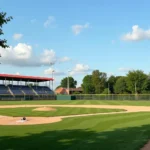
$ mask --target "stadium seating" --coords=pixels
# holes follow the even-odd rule
[[[35,95],[35,94],[29,86],[21,86],[21,90],[27,95]]]
[[[53,91],[49,88],[45,86],[32,86],[32,87],[37,94],[40,95],[53,94]]]
[[[2,94],[9,95],[10,95],[10,93],[7,86],[3,85],[0,85],[0,94],[4,95]]]
[[[17,85],[8,85],[8,86],[14,95],[23,95],[23,92],[21,91],[21,87]]]
[[[49,87],[45,86],[33,86],[31,87],[23,85],[12,85],[10,84],[6,86],[4,85],[0,85],[0,94],[3,95],[12,95],[10,94],[17,95],[35,95],[35,91],[37,94],[38,95],[45,95],[54,94],[53,92]]]
[[[35,94],[29,86],[19,85],[9,85],[10,90],[12,91],[14,95],[24,95],[22,94],[29,95],[35,95]]]

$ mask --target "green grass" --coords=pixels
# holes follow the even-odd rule
[[[63,121],[57,123],[40,125],[16,126],[0,126],[0,150],[51,150],[49,149],[56,150],[111,150],[138,150],[146,144],[150,138],[150,112],[140,112],[138,113],[119,114],[109,115],[102,115],[96,116],[80,117],[63,119]],[[21,104],[76,104],[76,105],[83,104],[87,105],[92,104],[97,104],[121,105],[125,105],[150,106],[150,101],[96,101],[92,101],[86,100],[88,101],[30,101],[8,102],[0,102],[0,105]],[[11,116],[13,112],[19,114],[27,113],[31,112],[31,109],[25,108],[17,108],[15,109],[0,109],[1,113],[9,112]],[[44,115],[48,112],[34,112],[39,114],[37,116]],[[62,110],[58,113],[63,113],[68,115],[68,112]],[[87,112],[92,111],[100,111],[100,109],[91,110],[92,108]],[[71,113],[72,113],[74,108],[69,108]],[[80,112],[83,108],[79,108],[80,110],[74,112]],[[22,111],[18,109],[22,109]]]
[[[0,126],[0,150],[50,150],[48,149],[57,150],[85,150],[83,149],[90,150],[139,150],[150,138],[150,113],[145,112],[145,113],[116,114],[114,115],[105,115],[85,117],[73,118],[64,119],[63,121],[58,123],[41,125],[21,126]]]
[[[97,109],[93,108],[64,108],[58,107],[57,106],[56,111],[34,111],[32,110],[36,108],[34,107],[32,108],[0,108],[0,115],[4,115],[17,117],[24,116],[28,117],[29,116],[33,116],[37,117],[37,116],[41,117],[41,116],[45,117],[52,116],[61,116],[72,115],[85,114],[96,113],[100,113],[115,112],[124,111],[126,110],[118,109],[111,109],[95,108]]]
[[[54,104],[61,104],[63,105],[68,104],[81,105],[83,104],[88,105],[92,104],[101,105],[125,105],[140,106],[150,106],[150,101],[143,101],[145,100],[139,101],[140,100],[136,101],[120,100],[56,100],[58,101],[54,100],[53,101],[51,100],[45,100],[47,101],[43,100],[39,100],[41,101],[0,101],[0,105],[16,105],[31,104],[29,105],[40,104],[38,105],[43,104],[47,105],[49,104],[53,105]]]

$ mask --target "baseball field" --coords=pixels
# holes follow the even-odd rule
[[[48,149],[57,150],[125,150],[149,150],[150,148],[149,144],[150,136],[150,101],[105,101],[89,100],[81,101],[83,100],[68,101],[62,100],[64,101],[0,101],[0,150],[50,150]],[[21,119],[26,116],[26,121]]]

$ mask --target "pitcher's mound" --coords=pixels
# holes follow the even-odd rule
[[[56,109],[51,107],[40,107],[38,108],[32,110],[34,111],[56,111]]]

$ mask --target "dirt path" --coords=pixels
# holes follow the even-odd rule
[[[0,116],[0,125],[23,125],[40,124],[44,124],[58,122],[65,118],[77,117],[88,116],[102,115],[107,114],[117,114],[133,112],[143,112],[150,111],[150,107],[148,106],[131,106],[113,105],[1,105],[0,108],[11,108],[28,107],[60,107],[64,107],[81,108],[99,108],[116,109],[123,109],[127,111],[118,112],[102,113],[85,114],[75,115],[64,116],[52,117],[27,117],[27,121],[21,121],[21,117],[16,117]]]
[[[102,113],[87,114],[73,115],[66,116],[50,117],[27,117],[27,121],[21,121],[21,117],[16,117],[0,116],[0,125],[29,125],[44,124],[53,123],[61,121],[65,118],[77,117],[88,116],[102,115],[107,114],[118,114],[134,112],[150,112],[150,106],[132,106],[114,105],[2,105],[0,108],[11,108],[28,107],[64,107],[81,108],[99,108],[116,109],[123,109],[127,111],[118,112]],[[150,150],[150,141],[141,149],[142,150]]]

